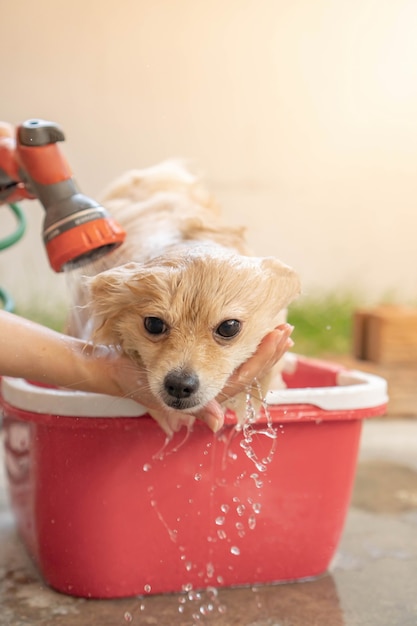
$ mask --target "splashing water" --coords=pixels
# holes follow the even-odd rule
[[[252,473],[250,476],[251,480],[252,478],[257,488],[260,489],[263,487],[263,481],[259,479],[259,475],[256,473]]]
[[[216,620],[216,614],[225,614],[227,610],[226,606],[220,602],[218,595],[218,590],[213,586],[209,586],[199,591],[195,591],[190,583],[183,584],[183,592],[178,598],[178,612],[184,616],[188,612],[194,624],[199,623],[206,623],[204,618],[209,618],[209,621]]]
[[[171,529],[160,511],[158,507],[157,501],[152,497],[154,493],[154,487],[148,487],[148,492],[151,497],[150,503],[156,514],[158,518],[166,530],[172,542],[175,543],[177,542],[177,537],[178,531],[175,529]]]
[[[184,436],[179,443],[175,444],[172,437],[169,436],[165,438],[164,444],[162,446],[153,456],[153,460],[162,461],[166,457],[177,452],[188,440],[193,430],[192,424],[188,424],[186,427],[186,431]],[[170,444],[172,446],[170,449]]]
[[[262,429],[253,428],[257,421],[257,414],[253,404],[251,391],[248,387],[246,395],[246,418],[242,425],[236,427],[237,430],[241,429],[243,436],[240,445],[247,457],[252,461],[259,472],[266,472],[267,465],[271,463],[276,450],[278,430],[273,425],[273,421],[266,402],[262,399],[262,405],[267,422],[266,428]],[[268,454],[260,460],[253,447],[255,434],[257,438],[261,435],[266,437],[272,440],[272,444]],[[259,396],[262,397],[262,392],[259,383],[255,379],[254,383],[256,386]]]
[[[229,569],[239,568],[239,559],[245,554],[245,542],[249,541],[249,534],[258,531],[262,507],[262,490],[268,468],[272,462],[276,451],[279,428],[274,426],[266,403],[262,400],[263,422],[259,424],[257,413],[249,389],[246,396],[246,419],[242,424],[234,427],[229,437],[222,433],[205,445],[201,458],[197,458],[188,478],[196,489],[206,489],[210,484],[209,505],[206,515],[212,525],[207,537],[207,552],[204,565],[200,562],[182,544],[180,535],[188,529],[183,527],[188,516],[176,517],[178,531],[169,526],[160,509],[156,490],[152,487],[148,488],[150,503],[156,515],[178,550],[178,558],[184,572],[182,590],[178,597],[178,612],[186,622],[195,625],[215,623],[218,616],[227,612],[227,607],[220,602],[215,585],[224,586],[228,577],[221,570],[225,565],[218,561],[219,549],[223,551]],[[141,466],[144,473],[152,474],[157,464],[178,451],[189,439],[192,428],[187,428],[184,438],[167,439],[161,449],[146,463]],[[253,471],[242,471],[241,463],[234,480],[230,480],[230,468],[241,459],[243,453],[253,466]],[[217,476],[216,453],[225,475]],[[199,498],[190,496],[188,502],[192,508],[196,506]],[[234,484],[238,490],[233,496],[230,490]],[[216,504],[220,493],[224,493],[220,505]],[[151,593],[150,585],[143,587],[146,594]],[[230,446],[235,437],[237,446],[230,450]],[[222,442],[225,449],[220,452],[218,447]],[[252,497],[244,493],[247,487]],[[256,383],[260,395],[260,386]],[[204,583],[209,585],[204,590]],[[255,497],[254,488],[258,491]],[[194,589],[193,584],[199,587]]]

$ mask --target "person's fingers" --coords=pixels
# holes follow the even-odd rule
[[[212,400],[195,414],[197,418],[205,422],[211,430],[215,433],[223,426],[224,422],[224,411],[220,405],[216,400]]]
[[[174,433],[179,431],[182,426],[191,427],[195,420],[195,416],[189,413],[166,409],[157,410],[155,409],[150,409],[149,413],[151,416],[159,425],[168,437],[171,439]]]
[[[293,330],[292,326],[288,324],[282,324],[273,331],[264,337],[255,354],[246,362],[237,369],[230,378],[223,390],[223,394],[230,397],[241,391],[252,382],[254,378],[263,378],[286,352],[290,348],[294,345],[290,337]]]
[[[151,416],[159,425],[168,437],[170,438],[184,426],[190,428],[193,424],[196,418],[206,423],[209,428],[215,433],[224,425],[224,412],[220,405],[214,400],[194,414],[182,411],[177,411],[169,409],[158,409],[152,408],[147,411]]]
[[[0,138],[3,137],[12,138],[14,135],[14,127],[10,124],[9,123],[0,121]]]

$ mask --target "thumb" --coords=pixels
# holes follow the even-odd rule
[[[212,400],[195,414],[197,418],[205,422],[211,430],[215,433],[220,430],[224,423],[224,411],[221,406],[216,400]]]

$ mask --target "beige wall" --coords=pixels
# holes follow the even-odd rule
[[[83,192],[94,195],[115,176],[127,168],[147,165],[170,156],[186,156],[204,170],[230,221],[248,224],[252,246],[261,254],[276,255],[299,269],[306,293],[356,291],[373,300],[389,294],[416,301],[417,281],[417,36],[417,0],[74,0],[67,2],[56,0],[15,0],[1,8],[2,79],[0,85],[0,118],[16,123],[31,117],[51,118],[62,125],[68,138],[64,148]],[[0,255],[0,284],[10,287],[19,302],[35,299],[53,304],[65,293],[64,279],[47,268],[39,234],[42,212],[35,202],[26,204],[30,227],[23,243]],[[0,208],[0,230],[7,229],[8,219],[5,208]]]

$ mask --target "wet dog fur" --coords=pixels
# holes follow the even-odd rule
[[[76,292],[77,315],[72,315],[72,333],[97,342],[116,345],[146,370],[150,390],[163,406],[186,412],[196,411],[218,395],[233,371],[252,355],[265,335],[285,320],[285,308],[300,292],[300,283],[295,271],[275,258],[253,257],[245,241],[243,229],[229,227],[223,223],[217,204],[201,183],[181,162],[169,161],[151,168],[128,172],[109,186],[101,200],[103,204],[127,232],[126,241],[119,249],[91,264],[83,274],[90,277],[79,280]],[[244,418],[244,393],[226,403],[235,410],[240,421]],[[262,382],[262,393],[266,392],[269,380]]]

